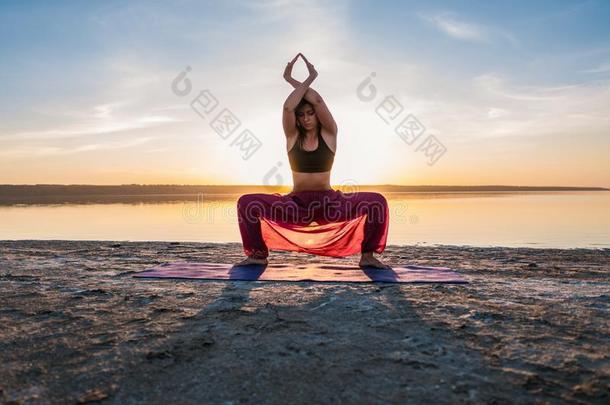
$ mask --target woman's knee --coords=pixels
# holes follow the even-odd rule
[[[369,203],[369,215],[372,221],[383,222],[387,218],[388,212],[388,205],[387,200],[381,193],[375,192],[370,192],[366,199]]]
[[[239,197],[237,204],[238,213],[239,213],[243,216],[252,217],[256,217],[260,216],[265,209],[266,205],[264,199],[261,197],[265,194],[255,193],[245,194]]]
[[[250,202],[254,200],[253,196],[255,195],[253,194],[245,194],[240,196],[237,202],[237,207],[239,211],[243,210],[247,207]]]
[[[247,206],[248,204],[255,203],[264,203],[269,196],[268,194],[260,193],[247,193],[249,194],[244,194],[239,197],[238,202],[238,206]]]
[[[257,217],[264,217],[274,219],[279,215],[278,219],[283,218],[281,215],[289,215],[293,212],[285,209],[286,204],[280,195],[260,193],[243,194],[238,200],[237,204],[239,214],[253,220]]]
[[[387,206],[387,201],[385,197],[380,193],[376,192],[361,192],[358,200],[367,204],[368,205],[372,205]]]
[[[380,193],[376,192],[371,192],[373,200],[376,202],[380,203],[387,206],[387,201],[384,195]]]

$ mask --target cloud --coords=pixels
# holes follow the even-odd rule
[[[116,102],[98,105],[94,106],[92,116],[98,118],[105,119],[112,118],[112,114],[114,110],[118,107],[124,106],[130,103],[127,101],[123,101],[119,102]]]
[[[31,131],[24,131],[0,135],[0,139],[4,140],[17,139],[60,139],[96,135],[110,134],[120,132],[154,127],[163,124],[182,121],[169,115],[151,114],[134,115],[129,112],[120,112],[120,107],[128,106],[132,102],[123,101],[98,104],[91,108],[82,110],[70,108],[63,110],[57,107],[46,113],[56,117],[64,117],[69,120],[69,124],[55,128],[48,128]]]
[[[35,131],[27,131],[14,133],[1,136],[1,140],[18,139],[58,139],[71,138],[85,136],[109,134],[152,127],[160,124],[179,121],[171,117],[163,116],[145,116],[137,118],[123,121],[115,120],[111,122],[81,124],[73,125],[68,127]]]
[[[123,140],[112,142],[86,144],[74,147],[50,146],[19,146],[11,148],[6,148],[0,151],[0,156],[11,157],[18,157],[23,156],[32,157],[36,157],[77,154],[85,152],[105,150],[112,150],[128,148],[145,144],[156,138],[154,137],[141,137],[133,139]]]
[[[457,39],[474,42],[489,42],[489,36],[487,30],[483,27],[473,23],[469,23],[464,21],[460,21],[453,13],[447,12],[443,12],[432,15],[419,14],[420,18],[433,24],[438,29],[450,36]]]
[[[492,27],[476,23],[466,21],[452,12],[446,11],[434,13],[418,13],[419,18],[431,24],[440,31],[453,38],[464,41],[478,43],[492,43],[496,39],[500,39],[505,41],[516,47],[519,43],[518,39],[511,33],[497,27]]]
[[[598,74],[601,73],[610,73],[610,62],[606,62],[601,64],[594,68],[581,71],[584,73]]]
[[[491,73],[487,73],[476,77],[474,80],[475,86],[488,93],[514,100],[529,101],[548,101],[559,102],[567,98],[570,90],[577,90],[583,86],[579,85],[545,86],[509,86],[503,76]]]
[[[402,114],[412,113],[420,120],[430,133],[437,135],[446,144],[458,143],[471,144],[476,150],[479,140],[504,138],[513,140],[516,147],[532,137],[537,137],[540,143],[542,138],[562,135],[594,138],[610,131],[610,120],[607,116],[607,107],[610,103],[610,84],[592,83],[545,85],[520,84],[513,76],[492,71],[472,77],[458,80],[452,75],[443,76],[442,72],[431,69],[421,69],[412,80],[402,81],[400,91],[394,91],[406,111]],[[377,75],[375,84],[383,95],[392,93],[391,84],[398,81],[398,77],[382,81],[383,76]],[[548,142],[548,148],[553,149],[553,144]],[[368,116],[362,114],[361,122]]]
[[[503,117],[509,114],[510,113],[508,110],[500,108],[491,107],[488,109],[487,116],[491,119],[493,119]]]
[[[484,137],[503,136],[521,136],[567,134],[582,136],[586,134],[600,134],[610,131],[610,123],[605,106],[610,105],[610,84],[574,84],[550,86],[532,85],[521,85],[512,83],[503,76],[496,73],[488,73],[475,77],[472,81],[472,104],[494,104],[487,111],[487,118],[493,118],[491,127],[480,121],[478,123],[479,128],[477,132]]]

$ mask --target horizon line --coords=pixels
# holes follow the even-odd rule
[[[104,184],[82,183],[0,183],[0,187],[9,186],[63,186],[67,187],[74,186],[115,187],[128,186],[142,186],[146,187],[155,186],[202,187],[264,187],[273,188],[292,187],[292,185],[276,185],[254,184],[198,184],[176,183],[136,183]],[[521,185],[499,184],[477,184],[465,185],[443,184],[402,184],[380,183],[378,184],[330,184],[333,188],[358,186],[359,187],[372,187],[376,186],[391,187],[457,187],[467,188],[478,187],[492,187],[533,188],[566,188],[595,189],[610,190],[609,187],[600,186],[546,185]]]

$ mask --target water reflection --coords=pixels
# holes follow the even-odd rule
[[[487,193],[385,193],[390,209],[389,244],[442,244],[487,246],[491,245],[545,247],[610,247],[610,192],[562,192],[512,193],[496,192]],[[117,201],[118,196],[109,201],[81,204],[65,203],[14,205],[0,207],[0,239],[48,239],[97,240],[241,242],[237,225],[236,202],[239,194],[191,196],[148,196],[146,201]]]

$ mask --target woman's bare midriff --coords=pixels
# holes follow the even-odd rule
[[[293,188],[292,192],[309,191],[316,191],[331,190],[330,181],[330,171],[324,172],[312,173],[296,172],[292,171],[293,179]]]

